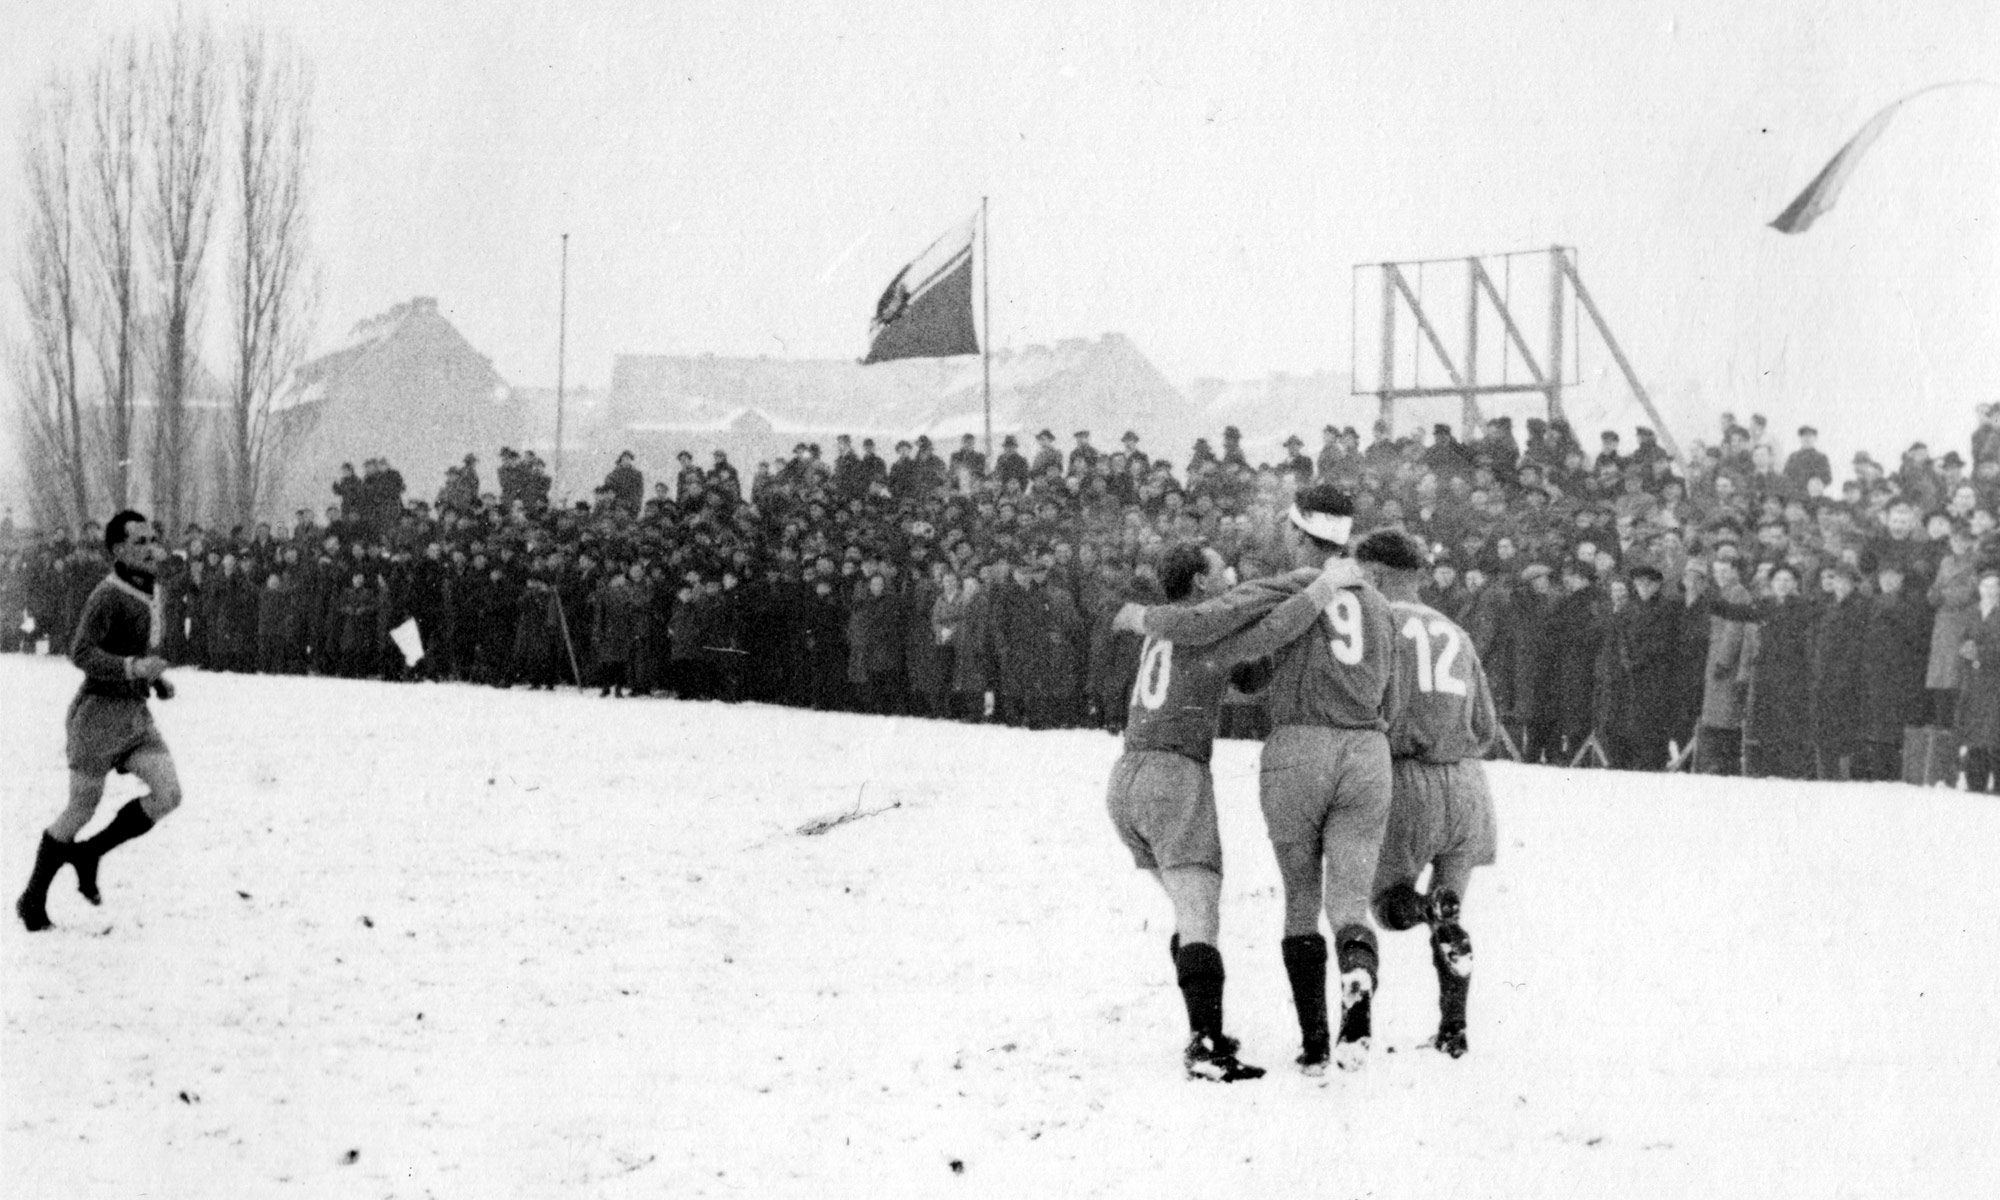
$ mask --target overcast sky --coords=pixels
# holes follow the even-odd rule
[[[559,234],[570,233],[569,382],[603,385],[618,352],[860,356],[873,300],[901,262],[991,196],[993,332],[999,346],[1124,331],[1175,380],[1348,367],[1350,268],[1360,262],[1575,244],[1593,292],[1683,433],[1725,406],[1845,428],[1881,452],[1919,435],[1962,442],[1974,400],[2000,398],[2000,88],[1940,91],[1907,107],[1836,209],[1808,234],[1785,238],[1764,226],[1871,112],[1909,90],[1945,79],[2000,75],[2000,4],[1971,0],[1896,6],[1860,0],[1582,4],[1569,0],[1438,2],[888,4],[353,2],[195,4],[222,24],[256,20],[295,34],[319,71],[314,235],[326,272],[320,341],[411,295],[430,295],[512,383],[555,383]],[[20,112],[38,79],[89,62],[106,35],[170,11],[163,3],[8,0],[0,43],[1,259],[14,262]]]

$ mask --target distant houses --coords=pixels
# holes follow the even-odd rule
[[[474,452],[484,461],[517,437],[523,425],[519,400],[491,364],[440,311],[435,298],[418,297],[358,323],[342,346],[303,365],[298,371],[298,400],[281,413],[282,429],[293,441],[289,466],[266,512],[285,516],[302,507],[318,512],[335,501],[330,488],[343,462],[361,466],[366,458],[386,457],[404,477],[412,497],[433,498],[443,483],[445,469]],[[481,468],[489,487],[493,478],[490,466]]]

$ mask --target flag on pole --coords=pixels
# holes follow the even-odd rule
[[[1969,86],[2000,87],[1988,79],[1951,81],[1930,85],[1907,94],[1877,112],[1827,163],[1806,187],[1769,225],[1780,232],[1788,234],[1806,232],[1819,217],[1832,208],[1862,159],[1886,129],[1894,116],[1903,105],[1926,93],[1946,88]]]
[[[870,327],[870,348],[863,365],[909,358],[934,358],[980,353],[972,305],[972,266],[976,215],[937,239],[929,248],[900,270],[879,299]]]

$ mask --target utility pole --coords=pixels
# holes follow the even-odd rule
[[[563,477],[563,447],[565,392],[567,255],[568,233],[562,233],[561,238],[561,256],[559,308],[558,375],[553,473],[558,497],[567,497],[560,484]]]

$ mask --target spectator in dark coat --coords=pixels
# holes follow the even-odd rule
[[[1844,563],[1829,569],[1823,578],[1825,594],[1816,621],[1811,712],[1819,779],[1854,779],[1865,741],[1866,661],[1861,651],[1867,636],[1872,607],[1869,598],[1858,592],[1859,574]]]
[[[630,515],[636,516],[641,512],[645,492],[643,474],[634,466],[634,454],[628,450],[620,453],[613,468],[607,475],[601,487],[610,492],[614,504]]]
[[[1620,718],[1607,733],[1605,749],[1615,768],[1662,771],[1668,763],[1669,742],[1685,736],[1688,729],[1680,727],[1674,701],[1679,633],[1680,606],[1663,595],[1664,577],[1656,568],[1643,564],[1630,573],[1631,598],[1610,622],[1609,640],[1613,648],[1612,665],[1622,682],[1626,702],[1616,708]]]
[[[1746,605],[1721,599],[1712,602],[1712,611],[1718,616],[1754,626],[1747,648],[1749,687],[1743,737],[1744,772],[1751,776],[1810,780],[1815,774],[1811,704],[1813,669],[1819,615],[1816,605],[1801,596],[1797,568],[1782,562],[1771,569],[1768,578],[1769,596]]]
[[[1958,732],[1966,751],[1967,790],[1991,793],[2000,785],[2000,567],[1988,566],[1979,575],[1975,608],[1960,651],[1967,666],[1962,675],[1962,694],[1958,709]]]
[[[906,611],[903,598],[889,591],[884,575],[870,575],[865,592],[854,600],[848,619],[849,683],[857,690],[864,711],[882,714],[903,712],[903,700]]]
[[[1599,611],[1602,595],[1592,584],[1585,568],[1573,559],[1563,564],[1562,593],[1550,608],[1546,629],[1545,702],[1553,717],[1554,740],[1547,748],[1566,766],[1582,748],[1594,730],[1597,703],[1596,672],[1602,639]]]
[[[988,719],[987,702],[995,686],[995,633],[991,595],[984,581],[975,573],[968,572],[960,579],[959,620],[954,640],[957,646],[953,661],[952,685],[956,715],[963,720],[979,723]]]
[[[1925,677],[1932,619],[1928,606],[1904,590],[1905,576],[1899,564],[1890,561],[1877,571],[1878,593],[1872,606],[1862,647],[1865,687],[1865,779],[1890,780],[1901,779],[1904,729],[1922,724],[1926,716]]]
[[[1551,647],[1550,622],[1556,600],[1549,566],[1535,562],[1520,570],[1519,583],[1513,590],[1507,618],[1508,636],[1512,644],[1511,723],[1524,732],[1520,744],[1524,762],[1555,762],[1560,758],[1561,714],[1551,688],[1556,660]]]

